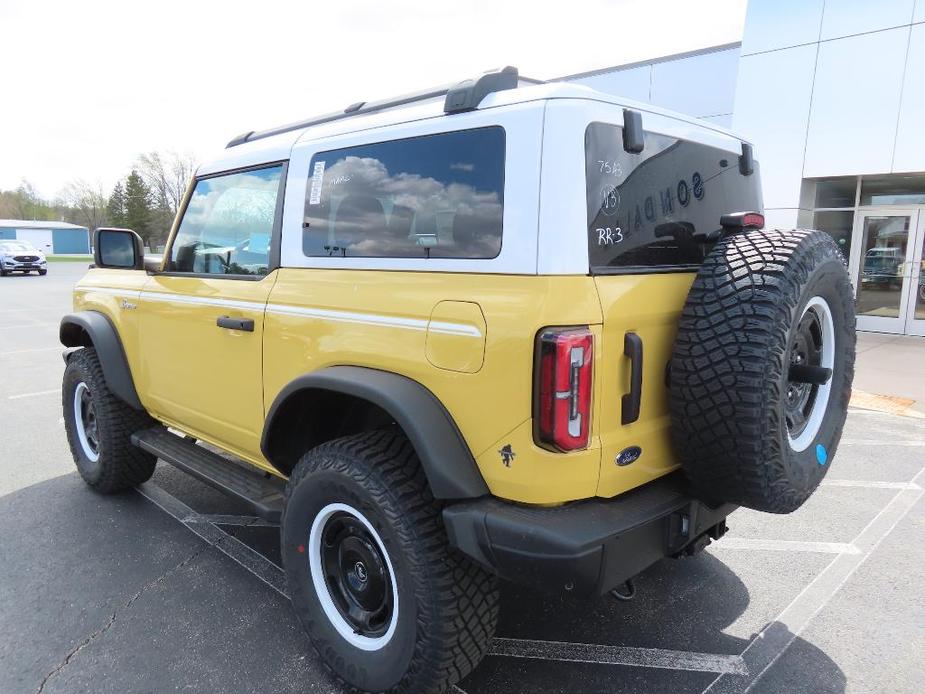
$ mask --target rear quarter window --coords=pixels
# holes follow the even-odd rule
[[[691,270],[703,261],[712,246],[697,237],[720,229],[720,217],[727,213],[762,209],[757,162],[753,174],[745,177],[739,170],[737,153],[654,133],[645,133],[645,147],[640,154],[624,152],[621,126],[593,122],[586,130],[585,140],[589,259],[592,272],[675,270]]]
[[[494,259],[501,250],[505,153],[505,133],[502,127],[488,127],[371,144],[317,153],[310,163],[303,222],[303,253],[310,256]]]

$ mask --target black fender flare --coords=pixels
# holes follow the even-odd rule
[[[490,493],[470,450],[455,422],[440,400],[427,388],[415,380],[395,373],[359,366],[331,366],[296,378],[284,387],[276,397],[267,414],[261,439],[261,449],[267,459],[273,462],[268,454],[274,419],[287,400],[297,393],[307,390],[333,391],[363,399],[375,404],[391,416],[407,435],[420,460],[434,498],[442,499],[464,499],[484,496]]]
[[[98,311],[87,310],[65,315],[61,320],[59,331],[60,343],[66,347],[93,347],[97,352],[107,386],[114,395],[136,410],[144,411],[135,387],[125,352],[116,328],[106,315]]]

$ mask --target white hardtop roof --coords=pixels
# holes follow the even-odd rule
[[[40,221],[28,220],[6,219],[0,219],[0,228],[40,229],[71,229],[88,231],[87,227],[61,221]]]
[[[360,114],[257,139],[227,148],[199,168],[199,174],[207,174],[267,162],[287,160],[296,142],[308,142],[334,136],[381,128],[431,118],[447,118],[450,124],[455,114],[445,114],[443,96],[366,114]],[[558,82],[548,82],[489,93],[479,104],[478,111],[521,103],[557,99],[576,99],[603,102],[676,119],[741,140],[746,141],[728,130],[712,123],[645,103],[599,91],[584,85]]]

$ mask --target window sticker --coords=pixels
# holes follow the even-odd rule
[[[319,205],[321,201],[321,195],[323,183],[325,166],[325,161],[318,161],[314,164],[309,200],[309,205]]]

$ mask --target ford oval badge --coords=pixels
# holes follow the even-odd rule
[[[621,451],[616,457],[615,462],[617,466],[626,466],[631,464],[638,460],[642,453],[642,449],[638,446],[630,446]]]

